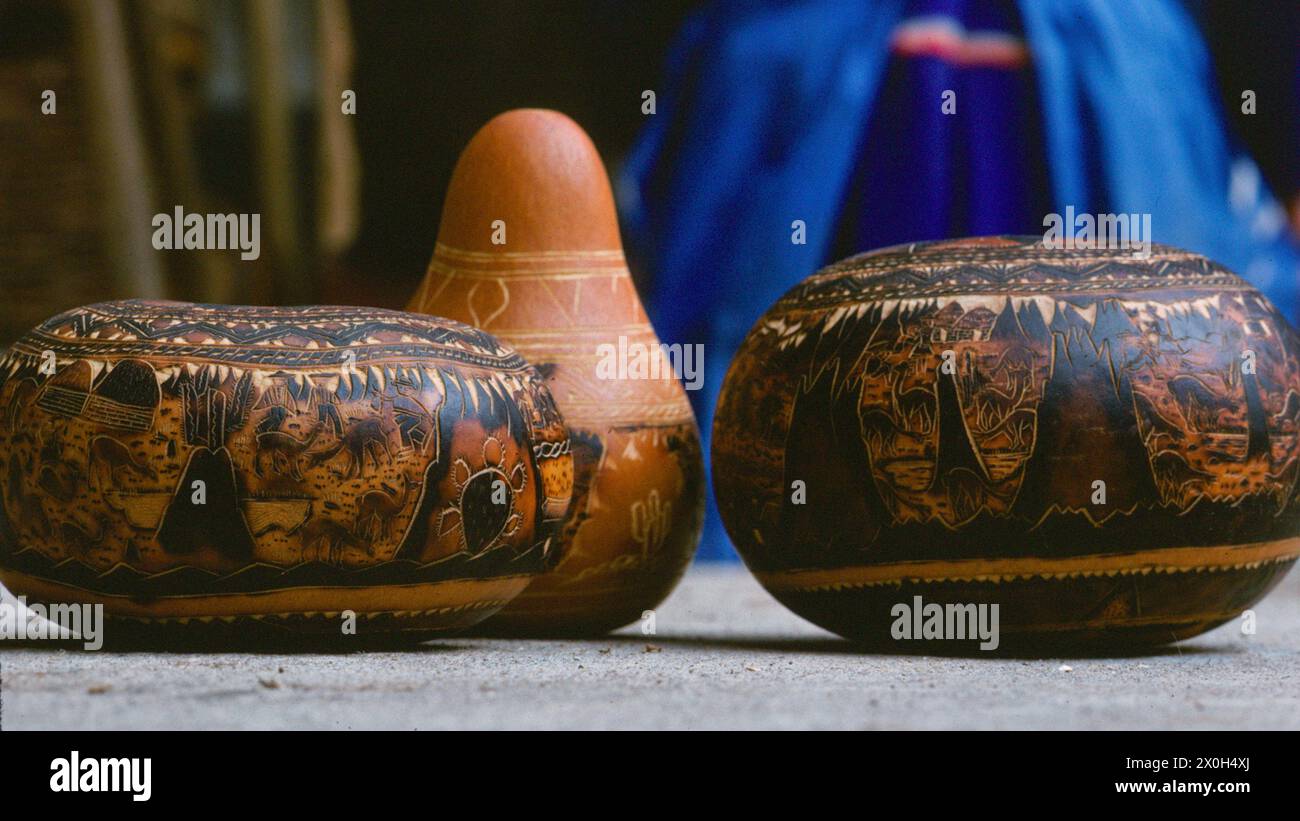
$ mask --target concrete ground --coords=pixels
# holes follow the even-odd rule
[[[448,638],[407,651],[334,654],[86,652],[0,642],[0,726],[4,729],[360,729],[633,728],[642,729],[769,728],[1045,729],[1300,728],[1300,573],[1294,573],[1257,608],[1257,633],[1246,637],[1236,623],[1175,646],[1136,656],[1036,660],[867,654],[803,621],[770,598],[742,568],[697,565],[657,615],[657,635],[645,636],[634,628],[598,640],[549,641]]]

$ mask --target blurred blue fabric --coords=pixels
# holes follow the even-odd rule
[[[1102,0],[1026,0],[1020,3],[965,0],[728,0],[713,4],[687,22],[670,54],[657,109],[623,167],[618,191],[631,255],[653,280],[646,306],[663,341],[705,344],[705,386],[691,395],[707,443],[715,400],[729,361],[752,324],[783,292],[821,266],[850,253],[897,243],[975,234],[1040,233],[1045,212],[1151,213],[1155,240],[1204,253],[1247,277],[1267,293],[1294,324],[1300,317],[1300,251],[1286,229],[1285,213],[1264,185],[1252,161],[1230,143],[1209,57],[1194,20],[1175,0],[1120,5]],[[710,497],[701,559],[735,558]],[[939,104],[944,90],[955,90],[955,113],[943,114]],[[792,242],[798,220],[806,227],[806,244]]]
[[[1119,5],[1101,0],[1037,0],[1019,5],[1033,55],[1043,108],[1054,200],[1061,210],[1069,203],[1080,213],[1152,213],[1154,239],[1201,253],[1236,271],[1265,292],[1294,325],[1300,320],[1300,248],[1286,229],[1286,212],[1266,188],[1253,161],[1230,143],[1207,49],[1194,21],[1180,3],[1164,1]]]

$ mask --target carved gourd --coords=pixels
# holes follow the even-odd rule
[[[502,607],[546,566],[571,488],[572,467],[566,430],[541,379],[518,354],[485,332],[433,317],[353,307],[268,308],[125,301],[85,306],[54,317],[21,338],[0,361],[0,577],[13,593],[38,601],[103,603],[106,614],[143,627],[181,625],[248,632],[281,627],[339,633],[342,613],[356,614],[356,634],[438,631],[468,626]]]
[[[900,606],[999,605],[1002,644],[1089,641],[1159,643],[1194,635],[1237,616],[1277,583],[1300,554],[1300,429],[1300,352],[1294,332],[1260,293],[1221,266],[1193,253],[1156,245],[1147,259],[1128,251],[1046,248],[1034,238],[990,237],[904,246],[860,255],[825,268],[790,290],[757,322],[729,368],[715,419],[712,459],[721,514],[734,543],[766,588],[791,609],[824,627],[856,639],[893,645]]]
[[[576,474],[574,502],[563,530],[561,562],[554,571],[534,581],[521,597],[484,625],[484,629],[515,633],[600,633],[637,619],[668,596],[694,553],[702,523],[703,481],[698,433],[688,400],[649,323],[625,263],[611,191],[600,157],[586,134],[567,117],[552,111],[516,110],[496,117],[478,132],[460,157],[447,194],[437,243],[426,277],[407,309],[449,316],[493,332],[512,345],[543,373],[572,434]],[[653,368],[619,368],[608,356],[622,349],[654,357]]]

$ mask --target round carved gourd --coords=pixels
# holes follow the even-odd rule
[[[1002,642],[1102,641],[1160,643],[1191,636],[1237,616],[1277,583],[1300,554],[1299,462],[1300,350],[1295,333],[1261,294],[1227,270],[1196,254],[1157,245],[1145,260],[1123,250],[1048,250],[1035,238],[992,237],[901,246],[860,255],[823,269],[788,292],[756,324],[729,368],[715,421],[712,459],[721,515],[736,546],[765,587],[793,611],[841,635],[875,643],[911,635],[898,618],[919,605],[998,605]]]
[[[268,308],[122,300],[87,306],[55,316],[23,337],[0,360],[0,581],[30,601],[99,603],[123,626],[208,625],[261,634],[282,627],[339,634],[341,611],[356,613],[356,633],[440,631],[476,623],[504,605],[545,568],[572,484],[572,464],[566,430],[540,377],[519,355],[487,333],[448,320],[376,309],[345,307]]]
[[[601,633],[636,620],[670,594],[694,554],[702,523],[704,481],[701,450],[693,411],[642,307],[624,258],[612,193],[600,156],[583,130],[568,117],[553,111],[527,109],[507,112],[494,118],[474,136],[459,159],[446,196],[437,243],[426,277],[407,309],[449,316],[493,332],[520,351],[545,377],[572,435],[575,471],[574,499],[560,539],[563,553],[557,568],[541,577],[482,629],[511,634]],[[629,351],[624,372],[609,352]],[[653,357],[652,367],[633,369]]]

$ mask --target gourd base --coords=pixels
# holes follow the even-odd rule
[[[684,554],[681,561],[671,568],[658,568],[655,573],[628,574],[611,586],[571,588],[565,585],[565,578],[554,574],[540,576],[521,594],[495,615],[472,630],[475,635],[506,637],[569,637],[602,635],[642,620],[645,614],[663,603],[679,582],[690,562],[693,551]]]
[[[909,605],[906,618],[915,620],[915,598],[919,596],[922,604],[999,605],[998,653],[1040,656],[1060,650],[1089,652],[1098,649],[1149,649],[1196,636],[1234,619],[1278,584],[1297,559],[1293,557],[1250,566],[1088,575],[1024,578],[1007,581],[905,581],[804,589],[770,590],[783,605],[819,626],[872,649],[903,653],[982,655],[978,639],[893,638],[891,630],[900,617],[891,611],[899,604]]]
[[[341,649],[409,644],[467,629],[496,613],[532,579],[526,576],[479,580],[457,580],[405,586],[339,586],[216,595],[172,597],[112,596],[3,568],[0,579],[10,590],[20,590],[28,604],[104,604],[104,640],[110,646],[158,645],[173,648],[275,646],[285,641],[300,649],[304,640],[313,647],[335,646]],[[344,633],[344,611],[355,613],[354,632]],[[321,609],[306,609],[312,602],[320,602]]]

